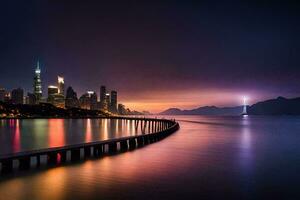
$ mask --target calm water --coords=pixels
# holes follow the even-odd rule
[[[181,130],[161,141],[136,150],[96,160],[91,160],[83,163],[43,170],[36,172],[23,172],[18,174],[0,177],[0,199],[58,199],[173,199],[194,199],[198,198],[223,199],[300,199],[300,117],[211,117],[189,116],[176,116],[180,120]],[[27,137],[31,137],[34,143],[38,144],[38,140],[52,141],[60,143],[61,137],[57,136],[57,132],[64,132],[64,143],[74,141],[63,131],[44,131],[44,136],[39,137],[39,131],[27,133]],[[91,132],[92,137],[102,137],[97,128]],[[86,137],[86,133],[76,133],[83,134],[81,139]],[[21,131],[18,137],[24,138]],[[13,131],[5,134],[16,134]],[[3,141],[3,135],[1,131],[1,141]],[[88,122],[82,121],[83,125]],[[29,135],[34,134],[37,138]],[[75,124],[80,123],[73,120]],[[65,123],[63,127],[68,127]]]
[[[135,121],[111,119],[29,119],[17,120],[13,119],[11,120],[0,120],[0,154],[12,153],[21,151],[52,147],[62,146],[70,144],[75,144],[100,140],[104,140],[108,139],[140,134],[141,134],[140,124],[136,130],[134,122]]]

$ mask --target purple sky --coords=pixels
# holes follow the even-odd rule
[[[208,105],[228,106],[241,104],[243,95],[249,96],[249,103],[279,96],[299,96],[300,92],[299,41],[300,29],[298,24],[300,19],[300,4],[287,1],[283,3],[269,3],[262,1],[252,1],[241,3],[234,2],[220,3],[194,3],[186,1],[172,1],[172,3],[160,3],[133,1],[106,3],[98,1],[85,1],[81,3],[58,1],[13,1],[0,2],[0,86],[10,89],[21,86],[27,91],[31,91],[34,63],[39,57],[42,65],[44,93],[47,85],[55,83],[57,74],[64,76],[66,85],[71,85],[80,95],[87,90],[96,90],[99,94],[99,89],[102,84],[119,92],[120,101],[132,108],[157,112],[170,107],[190,108]]]

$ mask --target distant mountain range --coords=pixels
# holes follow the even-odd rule
[[[282,97],[277,98],[264,101],[256,103],[250,106],[247,106],[247,113],[250,115],[300,115],[300,97],[296,98],[292,98],[290,99]],[[195,109],[187,110],[181,110],[177,108],[171,108],[164,111],[158,114],[165,115],[230,115],[232,116],[237,115],[241,115],[243,111],[243,106],[229,107],[203,106],[205,107],[200,107]]]
[[[189,110],[181,110],[177,108],[171,108],[164,111],[159,114],[163,115],[239,115],[241,114],[243,110],[243,106],[231,107],[222,107],[210,106],[206,106],[204,107],[200,107],[195,109]]]

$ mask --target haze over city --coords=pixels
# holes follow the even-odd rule
[[[100,3],[96,1],[88,1],[83,4],[77,2],[67,3],[59,1],[1,1],[0,6],[1,39],[0,52],[0,85],[9,89],[21,86],[27,91],[31,91],[34,66],[37,59],[41,61],[43,88],[56,82],[55,78],[58,74],[63,75],[67,84],[71,86],[80,94],[88,90],[99,90],[100,85],[108,85],[119,92],[119,100],[132,109],[158,112],[171,107],[185,108],[185,109],[208,105],[226,106],[241,105],[243,95],[249,96],[249,103],[279,96],[294,97],[300,94],[300,85],[299,80],[300,70],[297,55],[299,51],[299,16],[298,12],[299,4],[290,2],[284,4],[263,2],[230,2],[215,4],[210,3],[180,2],[169,3],[142,2]]]

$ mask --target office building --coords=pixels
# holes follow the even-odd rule
[[[5,96],[5,92],[6,92],[4,88],[0,88],[0,102],[4,102]]]
[[[64,78],[60,76],[58,76],[58,93],[62,95],[64,95],[64,91],[65,93],[64,88]]]
[[[111,91],[110,100],[110,112],[115,113],[117,113],[117,92],[115,91]]]
[[[26,104],[31,105],[37,104],[36,103],[36,98],[34,94],[32,93],[27,93],[26,100]]]
[[[14,104],[23,104],[24,93],[23,89],[19,88],[12,90],[11,95],[11,102]]]
[[[11,103],[11,93],[9,91],[5,91],[4,102],[9,103]]]
[[[107,111],[106,98],[106,86],[103,86],[103,84],[100,88],[100,108],[98,105],[99,109],[100,109],[104,111]]]
[[[100,89],[100,102],[104,102],[106,98],[106,86],[101,86]]]
[[[96,92],[91,92],[90,95],[90,109],[93,110],[98,110],[97,97],[97,96]]]
[[[86,91],[88,92],[84,94],[79,98],[80,106],[82,109],[95,110],[99,109],[98,108],[97,99],[97,94],[93,91]]]
[[[66,92],[66,96],[65,103],[66,108],[78,108],[79,106],[79,101],[77,95],[77,94],[73,89],[72,87],[68,87]]]
[[[118,104],[118,114],[122,115],[126,115],[127,112],[125,106],[122,104]]]
[[[59,88],[56,86],[48,86],[48,95],[47,102],[55,106],[60,108],[64,108],[65,106],[65,102],[64,95],[60,94],[59,92]]]
[[[41,71],[39,61],[37,61],[37,65],[35,70],[34,81],[34,86],[33,91],[35,92],[33,92],[36,98],[36,103],[37,103],[41,102],[42,98],[42,90],[41,75]]]

